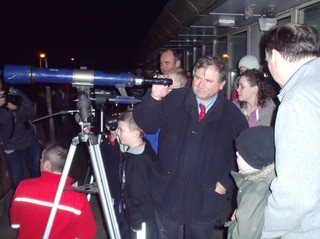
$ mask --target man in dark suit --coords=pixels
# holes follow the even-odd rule
[[[214,231],[214,226],[222,211],[233,188],[233,182],[230,176],[230,172],[235,169],[234,139],[240,132],[248,127],[245,117],[235,106],[220,93],[226,83],[227,69],[225,62],[217,57],[209,56],[203,56],[197,62],[193,71],[194,76],[191,88],[184,88],[173,90],[169,86],[153,85],[152,90],[145,95],[141,103],[134,108],[134,118],[140,128],[151,134],[161,127],[159,143],[157,170],[158,175],[153,179],[153,195],[156,205],[156,212],[158,228],[161,239],[183,238],[183,233],[186,238],[209,239]]]

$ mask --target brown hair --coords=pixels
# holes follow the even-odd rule
[[[227,67],[225,62],[220,58],[215,56],[209,55],[205,56],[203,56],[198,59],[193,69],[193,75],[195,74],[196,70],[203,68],[206,70],[207,69],[211,67],[215,67],[218,71],[219,73],[219,77],[218,82],[221,83],[227,79]]]
[[[273,86],[268,78],[265,78],[264,74],[262,71],[255,69],[252,69],[244,71],[241,77],[246,77],[246,78],[248,82],[251,87],[256,86],[258,87],[258,91],[257,95],[258,101],[258,106],[264,107],[267,101],[275,96],[275,91],[273,87]],[[241,108],[246,107],[246,102],[240,102],[240,104]]]
[[[137,130],[139,131],[140,135],[140,137],[142,137],[146,134],[145,133],[141,128],[140,129],[134,120],[132,110],[128,110],[128,111],[123,112],[119,115],[118,120],[118,121],[122,121],[127,123],[130,131]]]
[[[277,50],[282,56],[285,59],[290,62],[295,62],[306,57],[313,56],[319,56],[319,42],[318,35],[316,29],[310,26],[299,24],[287,23],[289,24],[280,25],[271,29],[267,34],[265,38],[265,50],[267,54],[271,54],[273,49]]]

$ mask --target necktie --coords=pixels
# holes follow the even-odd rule
[[[205,109],[206,111],[205,107],[206,106],[200,103],[199,105],[200,109],[200,112],[198,116],[198,120],[199,122],[203,119],[205,115]]]

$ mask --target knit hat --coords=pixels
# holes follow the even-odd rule
[[[274,131],[273,127],[263,126],[259,126],[253,127],[247,129],[240,133],[240,135],[235,139],[236,145],[237,150],[244,160],[252,167],[256,169],[261,169],[266,166],[273,163],[275,159]]]
[[[243,57],[240,60],[238,64],[238,68],[243,67],[245,67],[249,69],[255,69],[259,70],[260,69],[260,65],[256,57],[251,55],[247,55]]]

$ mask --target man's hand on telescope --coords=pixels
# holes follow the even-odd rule
[[[152,91],[151,95],[154,99],[159,100],[160,100],[167,95],[172,91],[172,88],[168,87],[170,86],[158,85],[154,85],[156,84],[152,85]]]

